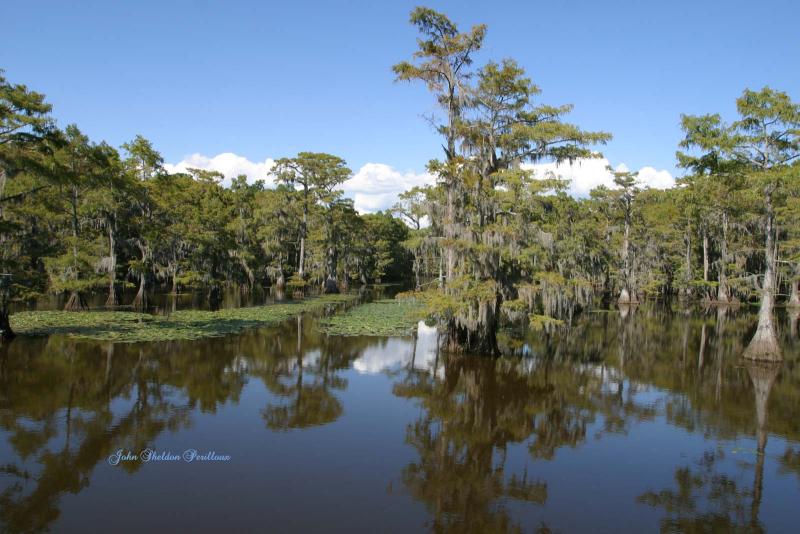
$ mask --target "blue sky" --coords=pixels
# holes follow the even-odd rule
[[[305,150],[332,152],[345,158],[355,170],[371,162],[405,173],[423,173],[426,161],[439,155],[439,141],[421,116],[435,108],[423,87],[394,83],[390,67],[414,52],[416,32],[408,23],[408,12],[419,3],[399,0],[293,2],[184,0],[156,1],[66,1],[4,0],[1,14],[6,22],[0,37],[0,64],[9,80],[24,83],[48,96],[60,125],[76,122],[90,137],[118,145],[140,133],[151,139],[169,162],[176,163],[192,153],[210,157],[229,151],[255,163]],[[463,28],[483,22],[490,28],[479,61],[513,56],[543,90],[542,102],[575,104],[572,120],[585,128],[611,131],[615,139],[602,151],[613,164],[623,163],[634,169],[649,166],[675,174],[674,154],[680,135],[678,124],[680,113],[734,112],[734,101],[744,88],[771,85],[800,99],[800,41],[797,28],[800,5],[795,1],[504,1],[462,1],[424,3],[447,14]]]

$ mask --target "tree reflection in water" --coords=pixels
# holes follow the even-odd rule
[[[3,408],[0,412],[0,427],[9,434],[10,443],[22,462],[31,459],[38,465],[35,473],[12,462],[3,466],[3,473],[15,479],[0,495],[0,521],[9,532],[43,531],[59,516],[59,498],[66,493],[77,494],[89,484],[93,470],[118,448],[140,451],[165,429],[176,430],[189,424],[188,415],[198,398],[174,396],[172,388],[166,386],[170,377],[181,376],[185,381],[180,387],[191,388],[191,370],[182,367],[177,375],[170,365],[152,365],[146,348],[133,349],[117,355],[114,345],[105,345],[105,358],[96,358],[97,352],[76,351],[79,346],[60,337],[34,341],[37,351],[25,344],[27,350],[20,352],[13,350],[23,345],[15,341],[2,355],[2,372]],[[127,400],[125,409],[112,409],[111,402],[121,398]],[[130,472],[136,471],[142,464],[133,462],[122,465]],[[203,362],[201,373],[208,371],[208,363]]]
[[[420,329],[420,336],[395,345],[379,339],[330,337],[317,333],[314,317],[306,316],[271,329],[197,342],[121,345],[73,341],[63,337],[20,339],[0,346],[0,424],[8,457],[0,462],[0,531],[44,531],[58,524],[62,496],[83,492],[111,453],[119,449],[137,451],[154,445],[162,434],[186,431],[198,414],[218,414],[224,406],[236,406],[249,382],[259,381],[261,431],[295,431],[332,423],[347,413],[342,397],[357,371],[374,372],[383,360],[391,363],[392,396],[410,401],[419,408],[410,421],[381,420],[382,433],[405,424],[405,440],[415,458],[398,461],[399,487],[427,509],[431,530],[499,532],[549,527],[531,518],[561,506],[547,462],[562,470],[564,452],[610,435],[622,440],[643,424],[657,423],[705,437],[708,451],[694,464],[676,466],[674,487],[649,491],[646,486],[630,497],[664,512],[664,529],[761,528],[766,466],[772,461],[764,453],[768,434],[786,440],[785,453],[775,462],[780,473],[800,475],[796,406],[800,405],[800,368],[790,359],[779,369],[740,364],[738,358],[751,333],[752,318],[745,310],[727,309],[691,312],[641,304],[623,314],[616,311],[583,314],[565,331],[536,332],[521,340],[507,335],[499,340],[514,355],[493,359],[439,352],[433,329]],[[731,475],[729,443],[754,436],[758,445],[754,463],[738,464],[747,477]],[[797,353],[796,314],[786,313],[782,335],[787,354]],[[233,439],[254,432],[249,423],[239,422]],[[136,473],[143,464],[131,461],[114,468]],[[369,393],[377,404],[385,400],[374,388]]]
[[[292,397],[289,405],[269,405],[263,413],[271,429],[299,428],[331,422],[343,412],[340,403],[330,391],[347,387],[346,380],[337,376],[338,371],[348,368],[365,343],[346,343],[317,334],[315,329],[287,323],[266,333],[254,332],[196,343],[184,342],[133,345],[74,341],[59,335],[44,339],[20,339],[0,347],[0,427],[8,436],[8,442],[19,460],[4,462],[0,470],[3,484],[0,496],[0,530],[15,532],[43,531],[59,517],[59,499],[66,493],[76,494],[89,485],[94,469],[118,449],[135,452],[151,447],[158,436],[165,431],[176,432],[191,425],[192,412],[214,413],[223,403],[237,403],[249,376],[259,377],[278,397]],[[122,462],[118,467],[132,473],[141,468],[142,462]],[[303,380],[303,369],[314,381]]]
[[[765,530],[759,518],[763,495],[764,467],[766,455],[767,433],[767,407],[770,393],[781,368],[780,364],[762,364],[747,361],[745,365],[752,382],[755,402],[757,447],[755,465],[741,465],[742,470],[754,470],[752,487],[744,487],[731,475],[718,469],[717,464],[725,459],[725,453],[721,448],[705,452],[694,468],[689,466],[677,468],[674,477],[678,489],[666,489],[658,492],[648,491],[639,497],[639,502],[655,507],[661,507],[667,515],[662,521],[662,530],[669,532],[727,532],[745,530],[752,532],[760,532]]]
[[[298,429],[330,423],[342,415],[342,404],[332,392],[336,390],[344,390],[347,386],[347,381],[336,373],[348,368],[353,360],[358,356],[358,349],[349,344],[341,343],[341,338],[330,338],[321,336],[311,329],[303,329],[303,318],[299,315],[296,320],[297,339],[294,358],[275,359],[266,361],[267,366],[252,370],[253,374],[260,377],[270,391],[287,402],[279,403],[270,403],[261,413],[268,427],[274,430]],[[314,348],[309,355],[309,346]]]
[[[744,390],[755,390],[756,433],[758,445],[753,486],[741,487],[729,475],[717,472],[716,464],[726,456],[722,448],[705,453],[696,468],[680,467],[674,475],[679,489],[644,493],[638,501],[663,508],[669,517],[661,523],[666,530],[701,531],[740,527],[760,529],[759,510],[762,498],[768,397],[781,367],[748,364],[744,370],[735,358],[742,353],[747,321],[741,314],[722,308],[711,314],[676,313],[627,307],[618,314],[600,313],[563,334],[545,332],[514,348],[524,357],[493,360],[446,354],[432,371],[415,369],[413,363],[404,371],[395,373],[394,395],[417,400],[422,410],[419,418],[407,427],[406,438],[419,457],[403,469],[402,482],[412,497],[425,503],[431,515],[430,529],[439,532],[504,532],[523,528],[507,504],[515,500],[539,506],[548,504],[548,482],[535,474],[536,461],[553,460],[559,448],[576,448],[588,440],[588,428],[600,428],[590,437],[599,438],[606,434],[626,434],[632,425],[662,417],[670,424],[727,439],[752,433],[752,403],[748,410]],[[506,466],[509,445],[526,443],[532,464],[511,473]],[[654,403],[638,393],[651,391],[654,384],[664,391]],[[800,464],[792,449],[785,454],[785,466]],[[781,393],[783,399],[789,390],[796,399],[797,379]],[[781,411],[783,426],[788,422],[786,409]],[[692,345],[696,358],[686,358]]]
[[[418,459],[404,468],[402,480],[410,494],[427,505],[432,515],[431,529],[438,532],[503,532],[522,529],[504,504],[511,499],[543,506],[548,500],[548,483],[526,470],[508,473],[505,462],[510,444],[527,442],[531,459],[552,460],[559,448],[580,446],[587,438],[587,430],[600,412],[604,417],[604,432],[623,433],[630,423],[654,417],[652,407],[639,405],[623,393],[623,378],[609,367],[589,363],[566,366],[554,363],[552,358],[511,358],[489,359],[449,354],[441,358],[441,374],[436,366],[433,372],[408,367],[394,387],[395,395],[418,400],[422,409],[421,417],[407,427],[406,440],[417,452]]]

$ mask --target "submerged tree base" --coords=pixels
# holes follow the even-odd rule
[[[800,308],[800,283],[795,282],[792,287],[792,291],[787,306],[791,308]]]
[[[620,313],[620,317],[624,319],[638,308],[638,302],[628,303],[624,303],[620,302],[618,305],[618,309]]]
[[[627,289],[622,289],[620,295],[617,300],[618,304],[638,304],[638,300],[635,293],[629,293]]]
[[[64,310],[67,311],[79,311],[88,310],[88,306],[82,294],[78,292],[73,291],[70,296],[65,305]]]
[[[148,305],[148,300],[145,294],[140,291],[135,297],[131,305],[133,309],[138,310],[144,310]]]
[[[105,303],[105,307],[110,308],[114,308],[119,306],[119,299],[117,295],[116,290],[110,290],[107,299]]]
[[[744,352],[743,357],[751,361],[772,362],[779,362],[783,359],[779,344],[774,329],[759,327],[750,343]]]
[[[10,321],[19,335],[37,336],[62,334],[77,338],[121,342],[155,342],[198,339],[238,333],[245,329],[267,326],[281,322],[302,313],[321,310],[330,305],[336,305],[354,300],[356,295],[331,295],[299,302],[213,311],[178,311],[167,317],[131,312],[85,312],[81,313],[52,311],[36,312],[23,312],[12,315]]]
[[[455,325],[451,325],[448,329],[445,346],[447,351],[453,353],[468,353],[494,357],[500,356],[500,350],[497,342],[496,331],[493,329],[479,329],[475,331],[469,329],[462,326]]]

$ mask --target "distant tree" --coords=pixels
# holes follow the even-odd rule
[[[298,266],[298,275],[302,278],[306,273],[306,243],[308,235],[309,215],[314,205],[320,205],[325,208],[324,223],[326,230],[327,249],[326,253],[327,277],[326,282],[330,290],[335,290],[336,286],[337,251],[334,240],[331,212],[330,208],[339,198],[342,193],[335,188],[351,176],[352,172],[346,165],[345,161],[339,157],[323,153],[302,152],[293,158],[283,158],[276,161],[274,169],[278,182],[299,189],[298,201],[302,210],[302,220]]]
[[[129,273],[138,279],[138,290],[132,304],[135,309],[143,309],[147,307],[148,291],[148,281],[154,270],[154,253],[156,245],[162,238],[165,219],[151,193],[157,186],[150,181],[164,173],[163,159],[150,142],[138,134],[132,142],[121,145],[127,156],[123,161],[124,169],[132,180],[136,180],[136,186],[131,195],[131,225],[139,230],[130,236],[131,243],[138,252],[138,258],[132,258],[129,262]]]
[[[637,180],[638,172],[618,171],[609,166],[608,171],[612,173],[614,183],[618,188],[617,200],[621,208],[623,223],[623,241],[621,253],[622,265],[621,289],[618,301],[621,305],[637,302],[636,274],[634,269],[630,251],[630,237],[634,202],[639,191]]]
[[[279,184],[276,188],[259,192],[254,199],[253,213],[255,229],[255,238],[258,245],[265,257],[265,263],[262,267],[264,273],[275,285],[278,290],[283,290],[286,284],[286,275],[292,271],[294,264],[292,258],[299,256],[297,244],[301,242],[302,228],[302,206],[292,200],[298,195],[296,191],[288,185]]]
[[[433,121],[438,131],[444,138],[445,163],[439,166],[437,175],[445,190],[446,202],[443,223],[446,263],[446,281],[451,283],[454,273],[456,258],[455,240],[457,231],[456,204],[459,156],[457,152],[458,130],[467,101],[467,86],[472,75],[470,68],[473,62],[473,55],[481,49],[486,32],[486,25],[477,25],[467,32],[459,32],[457,26],[446,15],[425,7],[417,7],[411,12],[410,23],[416,26],[422,37],[418,41],[418,49],[414,54],[415,63],[404,61],[393,66],[397,81],[422,81],[433,94],[446,116],[442,122]]]
[[[97,162],[100,167],[96,169],[93,182],[94,186],[84,194],[85,203],[83,211],[83,217],[88,227],[95,231],[104,231],[107,242],[107,255],[101,256],[95,270],[108,275],[108,292],[106,302],[107,308],[119,305],[117,281],[118,258],[120,251],[120,234],[130,230],[125,228],[128,212],[128,199],[134,184],[123,170],[119,154],[112,146],[102,143],[97,146]]]
[[[266,260],[258,244],[257,229],[252,223],[255,207],[255,197],[264,190],[264,181],[258,181],[253,184],[248,184],[246,175],[239,175],[232,181],[230,189],[230,197],[232,216],[226,225],[226,231],[231,237],[232,246],[229,251],[233,271],[239,271],[245,276],[240,285],[243,291],[252,292],[256,284],[256,273],[260,265],[264,264]]]
[[[730,139],[722,123],[721,116],[716,115],[693,116],[683,115],[680,120],[685,136],[679,147],[692,152],[677,151],[679,166],[692,170],[693,174],[683,180],[688,186],[695,205],[699,207],[699,211],[710,216],[701,218],[701,226],[703,234],[704,280],[708,283],[708,247],[707,242],[710,229],[710,222],[719,227],[720,233],[719,237],[720,257],[717,263],[718,285],[716,300],[722,304],[728,303],[731,297],[728,279],[728,266],[732,259],[730,252],[730,220],[741,208],[741,192],[744,187],[744,168],[739,160],[730,156]]]
[[[64,184],[60,186],[62,203],[58,206],[59,214],[69,221],[62,236],[64,247],[59,254],[45,259],[45,265],[51,280],[51,288],[56,292],[65,292],[70,294],[63,309],[73,311],[88,309],[84,293],[102,283],[102,277],[98,274],[102,256],[95,227],[90,225],[92,208],[90,192],[101,187],[103,178],[112,171],[114,154],[108,145],[95,145],[74,125],[69,125],[65,130],[53,157],[55,172],[64,177]]]

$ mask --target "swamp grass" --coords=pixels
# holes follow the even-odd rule
[[[411,335],[419,320],[423,309],[422,305],[410,299],[398,300],[391,300],[387,299],[372,302],[351,309],[345,313],[324,318],[320,322],[320,328],[325,334],[343,336],[406,336]]]
[[[156,316],[142,313],[113,311],[89,311],[85,312],[47,311],[21,312],[10,316],[11,326],[18,335],[29,336],[41,336],[61,334],[75,338],[129,343],[186,340],[192,340],[238,333],[245,329],[269,326],[286,320],[305,312],[321,311],[327,306],[343,304],[355,300],[357,295],[340,294],[323,296],[306,300],[261,306],[210,311],[194,310],[177,311],[168,316]]]

